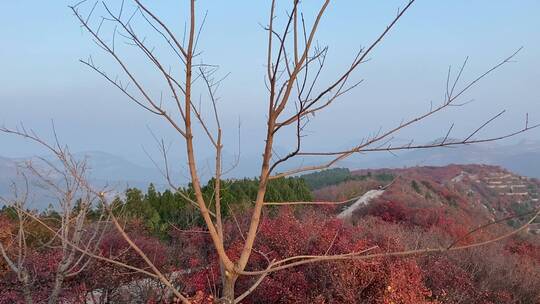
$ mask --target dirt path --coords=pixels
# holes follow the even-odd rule
[[[382,189],[379,189],[375,190],[371,190],[367,192],[363,195],[355,202],[348,207],[340,213],[339,213],[337,217],[341,219],[349,219],[353,214],[356,210],[366,205],[373,199],[377,198],[383,194],[386,191]]]

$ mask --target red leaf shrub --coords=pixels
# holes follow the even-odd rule
[[[51,292],[54,281],[54,275],[61,257],[61,250],[44,250],[42,251],[32,251],[26,256],[25,266],[29,273],[31,283],[31,292],[34,302],[39,303],[46,302]],[[0,281],[0,303],[3,304],[24,302],[23,297],[21,284],[18,279],[16,274],[9,270]]]
[[[423,285],[422,273],[413,260],[378,259],[367,262],[356,260],[307,264],[270,274],[250,296],[245,299],[244,303],[388,303],[428,303],[429,290]],[[375,243],[364,236],[362,228],[348,225],[337,219],[328,219],[314,212],[306,211],[299,217],[290,209],[283,209],[274,217],[266,217],[261,223],[255,247],[256,251],[250,260],[247,269],[265,269],[268,263],[262,252],[270,259],[281,259],[297,255],[318,255],[347,253],[362,250],[370,247]],[[192,294],[197,290],[210,293],[209,278],[216,277],[218,269],[217,264],[212,267],[195,273],[189,279]],[[237,283],[237,294],[243,293],[258,277],[241,277]],[[241,239],[231,240],[227,252],[234,258],[242,250]],[[398,247],[384,249],[397,250]]]

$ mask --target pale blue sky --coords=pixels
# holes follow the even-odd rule
[[[484,134],[490,135],[521,127],[525,113],[529,111],[532,121],[540,122],[540,6],[539,0],[502,1],[496,0],[418,0],[383,43],[372,54],[372,60],[359,69],[355,77],[366,81],[326,113],[319,115],[310,128],[308,144],[320,143],[329,148],[350,144],[382,126],[389,127],[428,108],[431,100],[438,104],[442,96],[448,64],[456,66],[468,55],[470,65],[463,79],[471,79],[520,47],[524,47],[516,61],[489,76],[465,97],[476,101],[462,108],[455,108],[399,135],[403,138],[415,137],[422,141],[442,136],[452,121],[456,123],[456,136],[474,128],[480,121],[504,109],[509,111],[504,118]],[[117,154],[132,160],[146,160],[142,146],[152,148],[152,136],[147,130],[148,125],[167,140],[174,140],[174,134],[167,126],[132,104],[102,79],[79,63],[78,59],[92,55],[106,67],[109,62],[81,29],[67,6],[71,1],[4,0],[0,5],[0,122],[12,127],[21,121],[45,134],[49,131],[50,120],[54,119],[63,141],[77,151],[100,150]],[[267,22],[269,1],[219,1],[199,0],[200,15],[208,10],[207,24],[199,44],[206,62],[220,64],[222,74],[231,72],[220,91],[228,150],[236,150],[236,122],[241,118],[243,153],[259,153],[263,143],[259,136],[265,127],[266,91],[263,83],[266,34],[259,25]],[[330,44],[328,74],[333,75],[353,57],[358,47],[369,43],[386,25],[404,1],[391,0],[347,1],[333,1],[322,23],[319,38],[320,44]],[[144,1],[181,33],[185,8],[180,1]],[[0,136],[0,155],[9,156],[36,154],[34,147],[12,138]],[[534,131],[520,138],[540,139],[540,131]],[[144,73],[145,64],[135,60],[135,69]],[[308,13],[319,1],[305,1]],[[285,1],[277,1],[283,5],[277,12],[283,14]],[[109,1],[112,7],[117,7],[120,1]],[[150,87],[156,83],[148,79]]]

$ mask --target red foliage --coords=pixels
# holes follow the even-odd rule
[[[427,303],[426,297],[431,293],[423,284],[421,271],[413,260],[398,260],[380,259],[367,262],[359,261],[349,261],[318,263],[310,264],[276,272],[268,276],[256,290],[246,299],[245,303],[410,303]],[[373,243],[362,234],[360,228],[347,225],[337,219],[326,219],[312,212],[305,212],[302,217],[295,216],[291,210],[284,209],[274,217],[264,219],[261,223],[256,245],[256,250],[249,262],[247,269],[265,269],[268,261],[258,252],[263,252],[271,259],[283,259],[291,256],[308,254],[313,255],[336,254],[358,251],[370,247]],[[202,290],[208,294],[210,278],[216,277],[218,267],[214,267],[195,273],[190,280],[190,288]],[[242,277],[237,284],[237,293],[241,293],[251,286],[256,277]],[[233,257],[237,256],[242,248],[241,239],[232,240],[227,252]],[[398,250],[394,247],[389,250]]]
[[[527,257],[531,259],[540,265],[540,246],[531,243],[523,240],[512,239],[507,242],[505,249],[512,253],[522,256]]]
[[[9,247],[8,244],[11,240],[12,232],[13,228],[13,224],[7,217],[7,216],[0,214],[0,241],[4,246],[5,247]],[[5,262],[3,258],[0,258],[0,279],[6,274],[8,270],[8,266],[6,262]]]
[[[50,294],[53,285],[54,275],[61,257],[61,250],[48,250],[44,251],[33,251],[27,255],[25,266],[29,273],[32,281],[31,291],[34,301],[38,303],[46,302],[46,301]],[[16,274],[9,270],[0,282],[0,303],[3,304],[24,302],[22,294],[21,284],[18,280]]]
[[[398,201],[385,201],[370,205],[372,206],[367,210],[367,215],[375,216],[380,218],[385,221],[393,223],[403,223],[408,221],[411,216],[410,214],[407,214],[410,209],[406,208],[405,203]]]
[[[85,286],[90,290],[98,289],[107,290],[114,290],[126,282],[131,281],[145,277],[139,273],[127,270],[121,266],[117,266],[105,261],[97,260],[77,277],[77,281],[84,282]],[[143,260],[118,233],[112,231],[105,235],[100,246],[100,255],[111,258],[129,265],[146,269],[147,265]],[[166,247],[159,240],[133,232],[129,236],[155,265],[159,269],[165,271],[169,261]],[[98,269],[101,271],[94,271]]]
[[[468,298],[472,299],[475,293],[475,288],[472,276],[457,265],[445,257],[436,256],[424,259],[425,262],[422,268],[425,276],[426,285],[430,288],[433,294],[433,298],[442,302],[443,303],[458,303],[459,298]]]
[[[215,300],[213,296],[211,295],[205,294],[204,292],[200,291],[198,291],[193,297],[189,298],[190,303],[195,304],[211,304],[215,303]],[[177,299],[177,303],[181,303],[181,301]]]
[[[467,229],[463,225],[456,222],[455,219],[447,215],[445,209],[441,207],[411,207],[400,201],[388,201],[378,200],[361,211],[356,215],[367,215],[377,217],[387,222],[402,224],[408,226],[420,227],[426,230],[432,228],[436,228],[440,229],[453,238],[458,238],[467,233]]]

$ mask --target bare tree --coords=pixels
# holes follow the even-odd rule
[[[64,282],[68,278],[78,275],[93,261],[92,257],[86,253],[96,254],[108,220],[103,213],[89,228],[87,217],[98,197],[86,186],[87,163],[85,159],[76,160],[66,147],[62,147],[57,139],[54,146],[48,144],[31,131],[27,132],[23,125],[21,130],[4,130],[33,140],[48,148],[55,156],[60,165],[44,158],[39,158],[37,164],[31,160],[24,162],[21,166],[22,172],[29,172],[41,183],[43,187],[51,193],[58,203],[56,211],[59,215],[58,224],[46,224],[45,226],[51,231],[52,239],[42,246],[61,250],[60,259],[54,275],[54,283],[48,298],[48,304],[58,303]],[[14,182],[14,200],[4,199],[8,206],[12,206],[16,212],[18,225],[17,240],[17,260],[14,264],[0,243],[0,251],[22,284],[23,293],[27,303],[32,303],[30,272],[26,268],[25,261],[27,253],[25,226],[28,222],[39,218],[34,211],[29,211],[26,206],[28,195],[28,180],[23,173],[26,189],[24,195],[17,194],[16,186]],[[46,222],[39,220],[43,225]]]
[[[28,180],[24,174],[21,174],[25,182],[25,191],[21,194],[16,183],[12,183],[13,198],[9,199],[0,197],[0,201],[7,205],[14,207],[18,221],[17,222],[17,232],[11,242],[15,247],[14,254],[10,254],[4,245],[0,241],[0,252],[3,258],[6,262],[10,270],[16,275],[17,279],[20,283],[25,302],[28,304],[33,304],[33,299],[31,289],[31,278],[26,264],[26,259],[28,250],[26,240],[25,226],[28,220],[28,218],[22,211],[25,207],[28,197]]]
[[[20,128],[11,129],[4,127],[0,127],[0,132],[20,136],[38,144],[50,151],[61,164],[57,166],[44,158],[39,158],[55,173],[63,177],[58,181],[49,177],[50,172],[36,169],[31,162],[26,162],[26,167],[57,194],[60,205],[61,225],[57,228],[47,223],[37,215],[21,208],[16,208],[26,217],[37,222],[51,232],[54,236],[52,241],[58,240],[62,249],[62,257],[55,276],[55,284],[49,300],[50,303],[56,303],[63,282],[66,277],[77,275],[93,260],[100,260],[147,275],[154,279],[161,281],[179,299],[185,298],[173,285],[169,279],[153,264],[151,260],[134,242],[125,231],[123,226],[114,214],[111,206],[108,202],[107,195],[109,191],[107,187],[98,189],[89,183],[86,174],[87,167],[86,160],[78,160],[72,155],[67,146],[62,146],[59,141],[53,124],[54,143],[50,143],[40,137],[32,130],[27,130],[22,124]],[[151,271],[123,263],[105,256],[98,254],[99,244],[106,227],[104,227],[110,222],[131,247],[147,264]],[[105,212],[94,224],[93,232],[89,237],[83,238],[86,216],[95,201],[102,205]],[[75,197],[79,197],[78,211],[74,213],[72,209]]]
[[[328,48],[317,45],[317,33],[331,1],[322,0],[315,15],[310,18],[302,13],[302,6],[299,0],[287,2],[288,10],[283,23],[277,23],[278,2],[271,0],[267,25],[266,68],[265,82],[267,89],[266,127],[257,195],[252,207],[249,228],[245,235],[242,251],[238,259],[231,259],[226,250],[221,203],[222,152],[223,148],[222,131],[216,95],[221,79],[216,76],[217,67],[203,63],[197,46],[205,18],[200,23],[195,0],[187,1],[188,18],[182,39],[148,7],[139,0],[133,0],[135,8],[129,12],[123,0],[119,8],[114,9],[106,4],[80,2],[70,7],[76,18],[92,39],[119,66],[122,76],[112,76],[97,65],[91,57],[81,62],[100,75],[133,102],[152,114],[161,118],[171,126],[186,147],[187,165],[195,199],[191,198],[171,182],[165,145],[161,145],[165,164],[163,172],[170,184],[200,211],[220,264],[222,285],[221,296],[223,303],[238,303],[247,296],[272,272],[310,263],[391,256],[403,256],[427,253],[451,251],[480,246],[499,240],[524,229],[526,225],[510,233],[484,242],[457,246],[457,242],[445,247],[376,254],[377,247],[339,255],[304,255],[291,257],[278,261],[269,261],[266,269],[247,271],[246,266],[255,249],[254,245],[265,206],[273,203],[264,201],[269,180],[330,167],[356,153],[420,149],[464,145],[499,140],[539,127],[530,124],[527,117],[523,128],[490,138],[476,138],[479,132],[502,115],[504,111],[490,118],[459,140],[449,140],[452,128],[443,131],[443,140],[423,146],[411,143],[396,146],[392,144],[393,135],[450,107],[463,105],[460,99],[466,92],[489,74],[512,60],[518,53],[519,49],[467,83],[462,83],[462,76],[466,68],[467,60],[460,66],[455,76],[449,68],[444,99],[438,104],[432,104],[427,111],[364,139],[349,149],[338,151],[305,151],[302,145],[306,126],[316,113],[323,111],[344,95],[356,88],[361,81],[353,81],[354,74],[414,4],[415,0],[407,1],[372,43],[356,52],[352,58],[349,66],[330,82],[324,83],[321,76],[324,72]],[[134,47],[162,79],[166,92],[153,92],[133,70],[118,50],[119,39]],[[211,202],[203,194],[197,159],[198,151],[193,141],[196,136],[206,136],[215,152],[214,194]],[[150,270],[139,270],[160,281],[183,303],[189,303],[189,299],[175,289],[166,276],[159,271],[129,237],[111,213],[109,213],[115,226],[130,245],[147,263]],[[137,26],[145,26],[167,45],[165,50],[174,60],[168,61],[159,56],[154,47],[148,43],[144,36],[138,34]],[[327,156],[329,160],[321,164],[280,171],[283,165],[296,157]],[[278,137],[292,133],[297,140],[289,153],[281,157],[274,154],[274,144]],[[203,87],[213,116],[207,117],[194,103],[195,89]],[[237,295],[235,285],[240,276],[258,276],[253,286]],[[102,7],[102,16],[96,18],[98,7]],[[99,195],[100,199],[107,205],[105,195]],[[281,205],[300,204],[304,202],[289,202]],[[195,132],[198,125],[202,133]],[[72,170],[73,176],[80,175]],[[537,212],[528,223],[536,218]],[[80,250],[80,246],[71,246]]]

